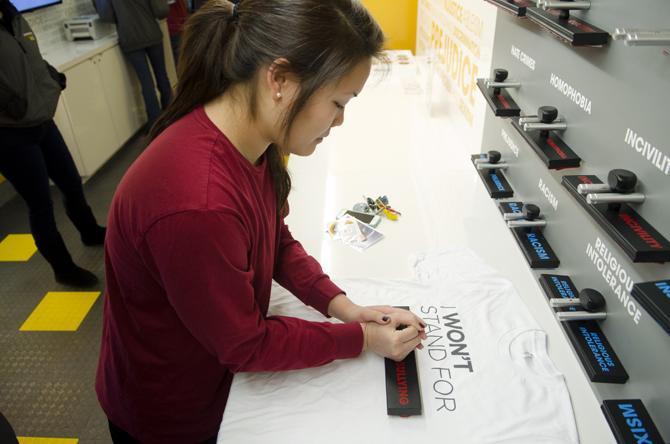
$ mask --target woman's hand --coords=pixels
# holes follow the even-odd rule
[[[427,339],[425,332],[426,326],[422,319],[410,311],[404,309],[387,306],[357,306],[355,314],[356,318],[351,321],[354,321],[363,323],[368,322],[374,322],[380,325],[384,325],[390,322],[394,322],[398,326],[413,326],[420,334],[422,339]]]
[[[383,357],[397,361],[401,361],[416,348],[422,349],[423,347],[421,343],[422,335],[414,326],[404,326],[404,324],[397,324],[394,320],[386,325],[380,325],[374,322],[362,323],[364,338],[364,344],[363,351],[370,350]]]
[[[361,306],[354,304],[353,305],[346,315],[351,319],[345,322],[358,322],[362,323],[371,322],[375,322],[381,325],[384,325],[391,321],[390,315],[395,309],[389,306]]]
[[[413,325],[417,330],[422,331],[426,328],[425,323],[417,316],[407,310],[392,307],[387,305],[371,306],[360,306],[354,303],[343,293],[341,293],[331,300],[328,309],[328,314],[344,322],[375,322],[381,325],[387,324],[391,319],[399,321],[399,324],[403,324],[408,326]]]
[[[334,297],[329,306],[328,313],[344,322],[358,322],[362,324],[373,323],[380,325],[394,325],[394,329],[397,327],[413,327],[418,333],[421,340],[427,339],[425,332],[425,324],[420,317],[409,311],[404,309],[396,308],[386,305],[372,306],[360,306],[354,303],[343,293]],[[424,348],[419,343],[419,349]]]

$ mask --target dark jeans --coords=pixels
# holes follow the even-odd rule
[[[126,432],[115,425],[113,423],[109,422],[110,435],[114,444],[142,444],[137,440],[135,439]],[[217,440],[217,436],[216,435],[198,444],[216,444]]]
[[[56,226],[49,186],[50,177],[63,194],[66,213],[81,234],[89,233],[97,229],[97,223],[93,214],[85,199],[81,179],[68,149],[55,123],[51,120],[39,126],[30,128],[0,128],[0,172],[14,187],[18,193],[25,201],[29,209],[30,227],[38,249],[56,271],[65,270],[73,265],[71,257]]]
[[[172,35],[170,38],[173,56],[175,64],[175,66],[177,65],[179,54],[179,49],[181,41],[181,34],[175,34],[177,35]]]
[[[164,54],[163,43],[139,50],[125,53],[127,59],[133,67],[139,79],[149,122],[154,122],[159,115],[162,109],[165,109],[170,102],[172,97],[172,89],[167,75]],[[159,106],[155,91],[155,86],[147,58],[149,60],[156,79],[161,98],[161,106]]]

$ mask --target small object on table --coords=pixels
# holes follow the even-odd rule
[[[388,197],[384,195],[374,199],[364,196],[365,201],[368,209],[364,212],[371,212],[378,215],[384,215],[387,219],[395,221],[402,215],[400,212],[394,209],[389,205],[389,201]],[[362,204],[358,204],[353,208],[358,210],[359,212],[362,207]]]

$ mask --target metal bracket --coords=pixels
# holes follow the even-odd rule
[[[527,123],[523,125],[523,130],[526,131],[535,131],[533,130],[546,131],[565,130],[568,128],[567,123],[563,122],[556,123]]]
[[[545,0],[541,0],[537,3],[540,8],[544,10],[552,9],[559,10],[588,10],[591,6],[591,2],[587,0],[581,1],[563,1]]]
[[[586,199],[589,204],[632,203],[643,203],[646,198],[644,194],[640,193],[623,194],[621,193],[594,193],[592,194],[587,194]]]
[[[611,37],[615,40],[622,40],[626,46],[670,46],[670,29],[651,30],[624,28],[616,28]]]

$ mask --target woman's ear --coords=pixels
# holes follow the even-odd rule
[[[266,74],[266,84],[273,100],[277,103],[283,99],[287,89],[287,85],[289,81],[289,68],[290,64],[286,58],[280,58],[273,61],[268,68]]]

